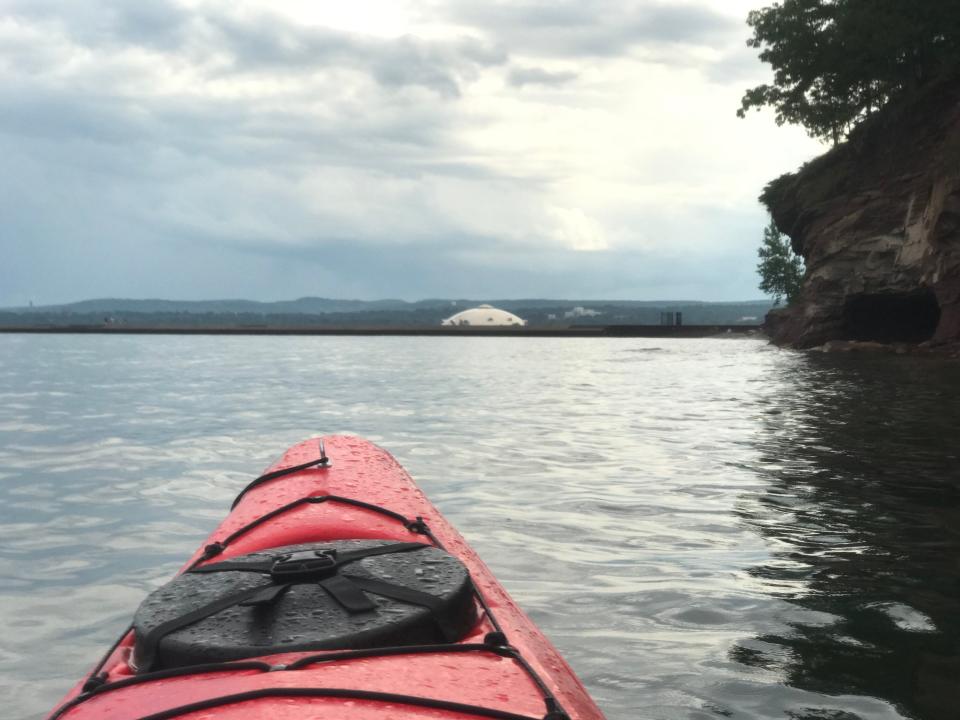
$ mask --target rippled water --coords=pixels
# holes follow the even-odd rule
[[[7,717],[37,717],[51,706],[125,625],[144,594],[166,580],[224,514],[234,493],[292,443],[321,433],[366,435],[395,454],[569,659],[611,720],[732,717],[849,720],[856,718],[957,718],[960,699],[960,367],[927,359],[795,354],[744,339],[310,338],[8,336],[0,336],[0,682]]]

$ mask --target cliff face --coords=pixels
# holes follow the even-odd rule
[[[772,311],[767,317],[766,329],[776,343],[808,347],[836,339],[920,342],[960,342],[960,83],[960,78],[928,89],[910,102],[888,107],[862,125],[848,141],[799,169],[772,182],[761,196],[781,230],[791,238],[794,249],[806,259],[807,272],[799,300],[788,309]]]

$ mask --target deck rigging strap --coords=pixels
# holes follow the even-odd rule
[[[333,554],[328,555],[334,563],[328,567],[339,567],[361,559],[387,554],[391,554],[424,549],[431,546],[421,543],[393,543],[362,549],[343,551],[337,551]],[[226,561],[192,568],[186,571],[191,574],[197,574],[230,571],[239,571],[265,573],[271,572],[277,566],[277,557],[258,561],[246,562]]]
[[[326,454],[324,442],[321,440],[319,444],[319,457],[313,460],[294,466],[285,468],[264,474],[249,483],[236,497],[231,506],[231,510],[235,509],[246,493],[256,487],[262,484],[281,477],[293,474],[315,467],[319,469],[327,469],[330,465],[329,458]]]
[[[417,696],[342,688],[309,688],[284,687],[280,688],[266,688],[207,699],[141,717],[136,720],[169,720],[186,714],[237,703],[273,697],[334,698],[354,700],[366,700],[428,708],[497,720],[561,720],[559,716],[551,717],[549,713],[541,718],[518,714],[493,708]]]
[[[314,664],[344,660],[409,655],[432,654],[452,654],[486,652],[509,658],[515,658],[517,652],[514,648],[475,643],[462,644],[415,645],[325,652],[321,654],[305,656],[287,665],[272,665],[266,662],[253,660],[230,661],[180,667],[125,677],[109,683],[103,683],[88,690],[57,708],[46,720],[58,720],[70,709],[93,697],[117,690],[158,680],[200,674],[247,671],[268,672],[297,671]]]
[[[153,668],[160,641],[167,635],[180,629],[235,605],[240,604],[265,589],[272,586],[272,583],[268,585],[263,585],[237,592],[208,603],[190,612],[179,616],[159,625],[146,634],[141,641],[138,656],[136,660],[136,671],[141,672],[150,672]]]
[[[299,498],[262,515],[244,525],[221,541],[215,541],[207,545],[201,554],[187,570],[192,571],[202,563],[219,555],[232,543],[244,535],[278,516],[305,505],[331,502],[349,505],[381,514],[403,523],[410,532],[427,536],[439,548],[444,549],[432,535],[420,516],[413,521],[401,514],[383,507],[351,498],[334,495],[310,495]]]

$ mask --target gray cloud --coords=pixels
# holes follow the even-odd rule
[[[680,252],[624,250],[587,254],[564,250],[521,253],[492,237],[453,235],[432,240],[381,246],[373,253],[364,244],[347,237],[320,238],[288,246],[252,236],[241,242],[205,234],[180,232],[174,237],[137,233],[134,242],[107,244],[95,240],[96,233],[109,229],[98,225],[77,228],[76,233],[53,235],[31,222],[32,233],[16,246],[6,241],[18,228],[7,225],[0,234],[8,255],[0,266],[0,305],[64,302],[99,296],[190,298],[243,297],[270,300],[310,295],[365,298],[392,297],[555,297],[649,299],[686,298],[736,300],[755,296],[753,270],[733,248],[719,248],[698,256]],[[36,274],[17,272],[18,266],[36,268]],[[121,222],[119,229],[129,233],[135,229]]]
[[[506,53],[496,45],[471,36],[429,41],[415,37],[377,38],[320,27],[299,24],[268,12],[240,13],[221,8],[191,9],[166,0],[138,0],[134,3],[115,0],[93,0],[83,3],[58,3],[47,0],[14,0],[7,9],[11,16],[47,32],[55,31],[73,45],[98,51],[131,47],[151,50],[191,64],[194,70],[205,70],[220,77],[248,73],[316,73],[342,69],[358,72],[388,87],[420,86],[448,98],[460,96],[462,83],[474,80],[484,68],[506,63]],[[228,58],[228,66],[222,67],[222,57]]]
[[[483,30],[505,44],[511,53],[544,57],[614,56],[640,49],[702,45],[708,46],[735,38],[742,40],[743,25],[700,4],[689,2],[659,2],[648,0],[621,2],[614,0],[503,0],[496,2],[469,0],[449,7],[450,16],[457,22]]]
[[[206,20],[219,36],[220,48],[230,53],[233,61],[232,70],[238,72],[275,71],[279,69],[313,72],[334,66],[364,72],[385,86],[419,86],[431,89],[446,97],[458,97],[461,83],[474,80],[483,68],[504,64],[506,56],[502,49],[474,38],[464,37],[441,41],[426,41],[410,36],[387,39],[364,37],[323,28],[302,27],[276,17],[242,18],[220,16]]]
[[[577,73],[569,71],[550,71],[537,67],[512,67],[509,72],[507,78],[510,85],[517,87],[528,85],[561,86],[571,82],[578,77]]]
[[[85,0],[81,3],[56,0],[6,0],[0,8],[6,15],[28,24],[37,24],[46,29],[56,29],[74,42],[87,47],[103,48],[112,46],[133,45],[163,50],[181,49],[200,21],[199,17],[171,0],[138,0],[134,2],[117,2],[113,0]]]
[[[663,295],[673,282],[679,292],[694,264],[660,253],[621,249],[585,254],[567,249],[551,224],[557,215],[600,227],[577,197],[555,191],[576,172],[592,172],[565,159],[562,148],[539,156],[538,137],[524,155],[522,132],[527,115],[578,102],[575,72],[549,70],[552,59],[606,63],[615,53],[640,52],[684,55],[683,47],[723,39],[724,24],[706,10],[650,4],[621,6],[610,2],[455,6],[438,20],[456,19],[459,32],[437,39],[410,36],[384,38],[295,23],[270,13],[241,13],[228,3],[190,8],[168,0],[94,0],[72,3],[50,0],[0,0],[0,14],[16,19],[0,26],[0,149],[5,171],[0,177],[0,305],[37,301],[60,301],[101,294],[194,297],[246,294],[259,299],[308,294],[374,296],[574,294],[581,297]],[[634,215],[617,219],[617,226],[642,222],[657,209],[626,202]],[[711,217],[711,228],[690,233],[713,237],[725,223],[739,232],[750,223]],[[670,238],[684,229],[667,222],[645,234]],[[733,298],[746,291],[687,291],[682,294]],[[473,86],[488,73],[508,82]],[[564,92],[535,92],[536,88],[564,87]],[[519,149],[500,152],[503,140]]]

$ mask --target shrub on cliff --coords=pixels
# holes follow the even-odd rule
[[[812,136],[839,142],[851,129],[889,101],[939,79],[960,72],[960,4],[954,0],[786,0],[749,13],[747,23],[754,30],[748,46],[761,49],[760,58],[774,69],[774,84],[758,86],[746,91],[738,115],[742,118],[749,109],[772,105],[778,123],[802,124]]]
[[[759,287],[763,292],[773,296],[775,305],[779,305],[784,297],[789,305],[798,296],[804,272],[802,259],[793,252],[788,238],[779,231],[775,221],[771,220],[769,225],[764,229],[764,237],[758,252],[760,260],[757,269],[761,279]]]

